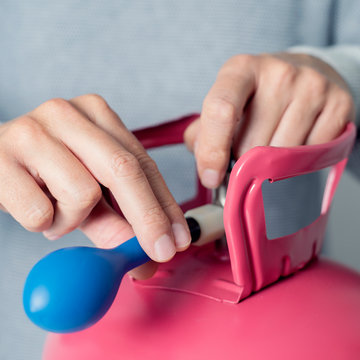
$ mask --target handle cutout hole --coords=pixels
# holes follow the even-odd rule
[[[292,234],[314,222],[321,214],[323,196],[328,176],[331,168],[325,168],[325,169],[307,174],[272,182],[267,180],[262,183],[262,192],[265,215],[266,229],[267,236],[269,240],[274,239]]]

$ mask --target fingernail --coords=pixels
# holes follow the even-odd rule
[[[60,236],[50,232],[46,231],[44,231],[43,234],[47,239],[53,241],[51,240],[56,240],[60,238]]]
[[[182,249],[186,247],[190,244],[191,240],[190,234],[189,233],[183,225],[179,223],[174,223],[173,225],[172,223],[172,228],[175,238],[175,244],[177,249]]]
[[[175,246],[172,240],[169,235],[165,234],[156,240],[154,247],[156,259],[157,261],[162,262],[166,261],[173,257],[176,252]]]
[[[202,174],[201,179],[202,184],[206,187],[209,188],[215,188],[219,185],[220,175],[218,171],[211,169],[205,169]]]

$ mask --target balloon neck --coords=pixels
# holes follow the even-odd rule
[[[124,271],[127,272],[134,268],[139,266],[151,260],[141,247],[137,239],[137,237],[133,237],[127,241],[112,250],[123,255],[127,262],[124,264]]]

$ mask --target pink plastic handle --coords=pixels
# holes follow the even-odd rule
[[[148,149],[170,145],[181,144],[184,142],[183,136],[186,129],[195,119],[199,118],[199,114],[196,113],[184,116],[178,119],[166,122],[150,127],[135,130],[133,133],[146,149]],[[211,202],[211,191],[210,191],[202,186],[198,178],[197,179],[197,192],[195,197],[180,205],[181,209],[185,212],[190,209]],[[112,194],[109,194],[110,201],[113,207],[117,212],[122,213]]]
[[[194,120],[201,116],[198,114],[191,114],[182,117],[178,119],[165,122],[158,125],[153,126],[133,131],[134,134],[146,149],[168,145],[179,144],[183,143],[183,136],[186,129]]]
[[[239,159],[232,170],[228,187],[224,211],[224,222],[231,261],[232,271],[235,283],[244,287],[241,298],[247,297],[252,291],[256,291],[284,276],[294,272],[301,268],[319,253],[321,247],[331,202],[341,175],[354,142],[356,132],[354,124],[349,123],[341,136],[326,144],[288,148],[262,147],[253,148]],[[323,201],[321,215],[311,224],[293,234],[276,239],[268,240],[266,233],[266,227],[261,186],[264,180],[275,181],[320,170],[332,166],[326,186]]]

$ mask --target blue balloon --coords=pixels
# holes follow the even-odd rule
[[[79,331],[92,325],[102,318],[111,305],[116,295],[124,274],[130,270],[145,263],[150,259],[139,244],[137,238],[135,237],[113,249],[103,249],[87,247],[73,247],[57,250],[47,255],[34,266],[26,279],[23,296],[23,303],[25,311],[30,320],[43,329],[54,332],[63,333]]]

